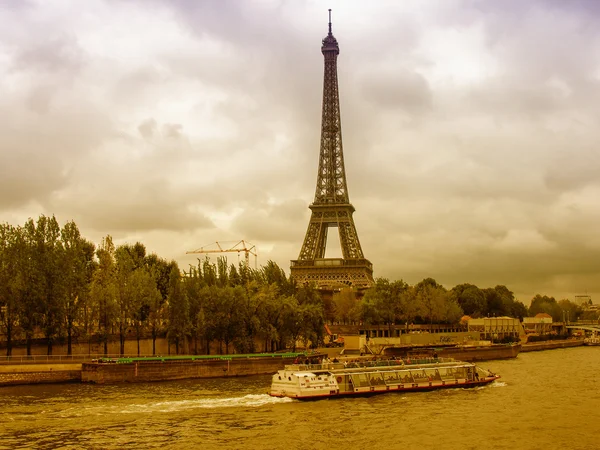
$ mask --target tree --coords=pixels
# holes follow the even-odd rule
[[[189,307],[188,300],[182,287],[180,273],[176,263],[172,262],[169,282],[168,305],[168,323],[167,334],[169,341],[175,343],[176,349],[176,354],[179,354],[189,330]]]
[[[152,276],[147,267],[142,266],[134,270],[129,279],[132,294],[131,309],[132,313],[131,320],[135,330],[137,345],[137,354],[140,355],[140,340],[142,332],[150,318],[154,307],[161,302],[161,295]]]
[[[583,308],[579,305],[567,299],[563,299],[558,302],[558,305],[561,310],[563,315],[562,320],[566,320],[575,321],[579,320],[583,314]]]
[[[47,343],[47,354],[51,355],[54,341],[59,334],[64,318],[63,314],[62,301],[65,296],[65,285],[63,276],[65,269],[64,251],[60,237],[60,227],[55,217],[48,218],[41,216],[37,224],[38,248],[38,263],[42,264],[41,271],[45,284],[44,305],[41,312],[41,323]]]
[[[96,252],[98,259],[98,267],[93,276],[91,286],[90,294],[93,304],[93,314],[98,324],[98,333],[103,345],[104,355],[108,355],[108,338],[112,321],[116,317],[118,292],[116,276],[115,249],[111,236],[107,235],[103,240]]]
[[[117,302],[117,322],[119,330],[120,354],[124,354],[125,341],[129,325],[133,322],[133,316],[141,313],[137,309],[143,307],[139,302],[139,289],[143,287],[138,284],[143,276],[143,272],[135,275],[137,270],[143,270],[146,253],[144,245],[139,242],[132,246],[126,244],[118,247],[115,252],[116,268],[116,278],[118,294],[116,298]],[[134,277],[137,278],[134,283]]]
[[[48,354],[52,353],[52,343],[58,331],[60,322],[60,300],[59,256],[60,252],[58,240],[60,230],[55,218],[48,218],[42,215],[36,223],[30,218],[24,226],[24,251],[19,260],[19,269],[22,273],[24,282],[23,287],[23,295],[19,303],[19,322],[25,333],[27,350],[27,354],[31,356],[31,345],[37,326],[41,326],[48,342]]]
[[[486,299],[487,307],[487,316],[491,316],[496,317],[503,316],[507,315],[506,306],[504,302],[501,294],[496,290],[492,288],[487,288],[483,290]]]
[[[221,288],[214,286],[210,288],[210,302],[208,305],[208,314],[211,318],[210,326],[212,337],[218,341],[219,345],[219,353],[223,355],[223,344],[225,344],[225,354],[229,353],[230,344],[240,337],[239,329],[241,328],[240,305],[244,304],[245,290],[240,286],[233,287],[229,286]]]
[[[235,266],[235,265],[231,264],[229,270],[228,278],[229,278],[230,285],[235,286],[239,285],[243,285],[242,280],[242,279]]]
[[[391,332],[393,325],[402,321],[409,315],[409,304],[406,302],[407,298],[405,295],[409,286],[402,280],[391,282],[386,278],[378,278],[375,282],[375,286],[367,291],[363,299],[363,319],[368,323],[379,323],[386,324]]]
[[[526,317],[528,312],[527,308],[523,303],[519,301],[515,301],[512,307],[511,312],[511,317],[519,318],[522,321],[524,317]]]
[[[64,288],[62,305],[64,322],[67,334],[67,354],[72,355],[72,340],[75,321],[76,321],[84,304],[89,296],[89,288],[95,267],[93,259],[95,248],[94,244],[82,238],[79,230],[76,224],[72,221],[64,225],[61,231],[62,246],[64,251],[63,272]]]
[[[461,307],[465,314],[474,318],[480,317],[485,315],[487,311],[487,305],[486,298],[483,291],[476,286],[471,284],[465,283],[454,287],[451,291],[459,305]]]
[[[24,240],[23,229],[6,224],[0,224],[0,321],[5,331],[7,339],[6,344],[6,356],[12,356],[12,342],[18,318],[18,313],[20,302],[23,299],[25,287],[25,273],[21,270],[22,256],[25,251],[25,244]]]
[[[333,295],[334,316],[334,320],[343,324],[356,323],[359,319],[359,301],[357,298],[355,290],[351,288],[344,288]]]
[[[283,311],[283,300],[280,294],[278,286],[274,283],[269,285],[259,284],[258,281],[252,281],[247,286],[251,300],[252,308],[247,310],[244,320],[246,326],[251,328],[253,334],[254,334],[263,341],[263,351],[274,350],[276,344],[279,340],[279,329],[281,322],[281,318]],[[257,321],[252,317],[253,311]]]
[[[226,354],[229,354],[230,344],[244,338],[244,329],[242,326],[241,307],[246,301],[246,290],[240,286],[233,287],[229,286],[222,290],[222,297],[224,301],[222,305],[225,314],[222,326],[223,333],[222,336],[225,344]]]
[[[261,320],[264,316],[263,310],[268,302],[271,301],[271,294],[277,290],[275,285],[268,286],[264,285],[259,285],[257,281],[252,281],[245,286],[246,293],[242,301],[238,306],[241,332],[235,345],[237,351],[243,353],[256,352],[255,340],[259,337],[263,324]]]
[[[281,296],[279,289],[276,284],[262,287],[262,303],[259,310],[261,315],[261,329],[260,333],[264,341],[264,352],[275,351],[281,348],[282,342],[285,342],[284,323],[286,305],[291,302],[298,301],[290,296]]]
[[[150,328],[152,340],[152,354],[156,355],[156,340],[161,330],[163,323],[167,316],[167,300],[169,292],[170,278],[170,273],[175,263],[170,263],[164,259],[160,258],[154,253],[146,257],[146,266],[154,281],[156,288],[160,295],[151,297],[151,301],[149,305],[148,318],[148,324]]]
[[[309,341],[314,348],[323,344],[323,339],[325,322],[324,317],[324,310],[320,305],[313,303],[304,303],[299,306],[297,313],[299,320],[302,325],[300,334],[304,342],[304,348],[308,347]]]
[[[261,268],[260,273],[261,283],[269,285],[273,284],[277,285],[279,292],[283,295],[293,295],[295,292],[295,286],[291,279],[287,277],[283,269],[282,269],[273,261],[269,260],[266,265]]]
[[[563,321],[562,310],[556,301],[554,297],[543,296],[537,293],[532,300],[529,310],[529,315],[534,316],[539,313],[545,313],[551,315],[554,321]]]
[[[417,284],[415,287],[416,298],[420,308],[420,315],[423,319],[428,320],[430,324],[435,323],[456,323],[464,313],[455,298],[451,295],[440,285],[435,282],[435,280],[428,278]]]
[[[205,284],[200,275],[198,270],[194,267],[190,267],[189,275],[183,279],[185,292],[188,299],[190,311],[190,332],[194,347],[194,354],[198,354],[198,345],[199,341],[203,336],[205,330],[206,324],[205,314],[204,310],[205,306],[203,300],[202,290]]]
[[[218,283],[217,270],[214,264],[211,263],[209,258],[207,256],[202,262],[202,273],[204,281],[208,286],[216,286]]]

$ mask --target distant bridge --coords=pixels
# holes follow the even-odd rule
[[[600,331],[600,324],[595,324],[591,323],[589,324],[585,324],[567,325],[566,328],[569,329],[576,329],[589,331],[596,332]]]

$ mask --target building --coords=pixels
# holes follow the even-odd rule
[[[468,331],[473,332],[480,332],[482,339],[498,341],[510,338],[517,340],[518,339],[525,334],[523,327],[519,319],[505,316],[500,317],[468,318]]]
[[[534,317],[523,317],[523,326],[527,334],[531,334],[544,335],[551,334],[553,330],[553,317],[546,313],[539,313]]]

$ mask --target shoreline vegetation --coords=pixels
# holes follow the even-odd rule
[[[402,280],[377,279],[374,287],[362,293],[349,288],[325,295],[310,286],[299,286],[275,263],[270,261],[259,269],[252,269],[243,264],[229,264],[224,257],[200,259],[186,271],[181,271],[177,263],[147,252],[143,243],[115,245],[109,234],[97,246],[82,236],[75,222],[69,221],[61,227],[55,217],[41,216],[35,221],[31,218],[22,226],[0,224],[0,349],[7,357],[23,344],[26,355],[31,355],[36,344],[43,343],[47,355],[63,354],[72,355],[79,344],[94,346],[98,354],[216,354],[294,351],[299,344],[306,348],[328,345],[325,324],[368,324],[378,326],[413,324],[458,324],[463,315],[475,317],[507,316],[521,318],[543,312],[560,321],[567,314],[573,320],[588,318],[582,308],[569,300],[536,295],[528,308],[505,286],[482,288],[466,283],[447,289],[429,277],[412,286]],[[114,336],[118,342],[116,350],[109,344]],[[157,348],[157,343],[166,341],[166,348]]]

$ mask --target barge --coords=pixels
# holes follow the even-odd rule
[[[315,353],[273,353],[251,354],[175,356],[103,358],[87,363],[82,363],[81,381],[86,382],[100,384],[147,382],[201,378],[214,378],[272,374],[295,361],[302,360],[308,363],[318,361],[323,355]]]
[[[496,344],[488,343],[487,345],[467,344],[438,345],[434,346],[427,345],[421,346],[411,346],[397,347],[391,346],[384,349],[383,353],[388,356],[393,356],[405,358],[410,357],[412,358],[420,356],[437,356],[445,358],[452,358],[456,360],[472,362],[479,361],[516,358],[522,349],[521,344]]]
[[[472,363],[441,358],[428,358],[417,360],[408,360],[395,359],[371,361],[339,362],[335,363],[325,362],[321,364],[292,364],[277,372],[272,378],[270,395],[276,397],[287,397],[299,399],[312,399],[359,395],[371,395],[390,392],[400,392],[423,391],[451,388],[465,388],[485,385],[497,380],[499,376]]]

